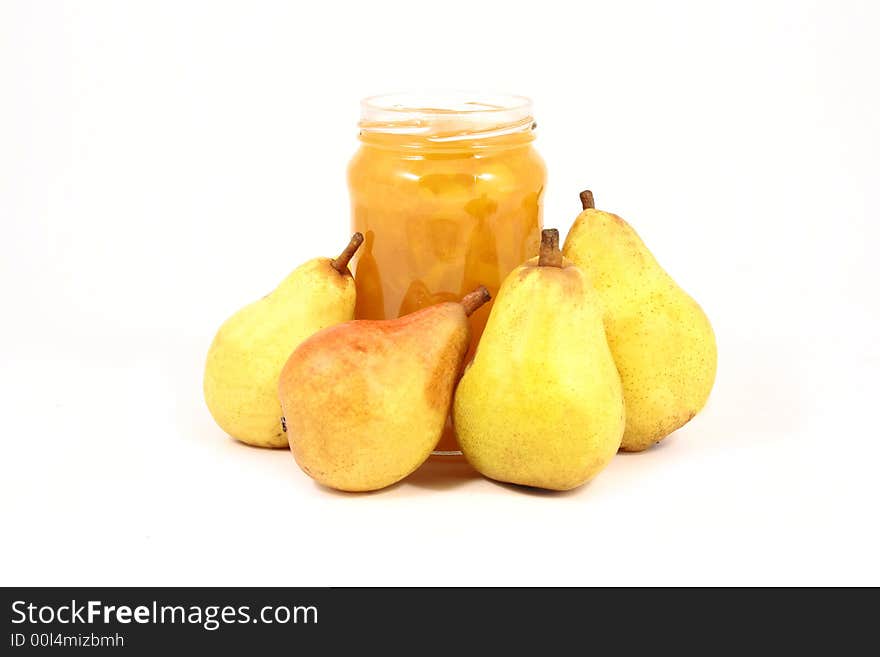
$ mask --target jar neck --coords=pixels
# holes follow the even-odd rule
[[[398,94],[368,98],[362,102],[359,139],[364,144],[375,147],[402,151],[463,153],[524,147],[534,140],[535,121],[532,116],[531,103],[526,97],[514,96],[482,95],[459,92],[439,94]]]

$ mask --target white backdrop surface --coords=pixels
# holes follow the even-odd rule
[[[0,584],[98,584],[325,585],[394,584],[879,584],[877,511],[880,440],[876,418],[878,351],[877,187],[880,180],[879,5],[868,2],[567,2],[407,2],[336,3],[248,2],[5,2],[0,5],[0,347],[3,456],[0,460]],[[301,260],[336,252],[349,233],[345,166],[356,145],[357,101],[368,94],[419,88],[487,89],[527,94],[535,100],[539,148],[549,167],[544,224],[566,231],[577,213],[579,189],[593,188],[598,206],[628,218],[664,266],[703,305],[716,330],[720,352],[717,384],[706,411],[659,447],[638,455],[620,455],[591,485],[565,495],[530,492],[485,481],[460,464],[431,463],[395,488],[357,497],[320,489],[300,472],[287,452],[250,449],[223,436],[201,401],[201,366],[214,331],[230,312],[267,292]]]

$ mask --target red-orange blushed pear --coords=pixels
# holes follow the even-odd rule
[[[406,477],[426,460],[439,441],[449,414],[454,387],[459,377],[470,340],[469,315],[490,299],[487,289],[481,286],[458,302],[442,302],[394,320],[354,320],[321,331],[302,343],[291,355],[281,374],[278,388],[292,454],[303,471],[324,486],[346,491],[369,491],[386,487]]]

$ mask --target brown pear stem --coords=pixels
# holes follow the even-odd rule
[[[463,297],[460,302],[464,309],[467,316],[469,316],[492,298],[488,290],[485,286],[481,286]]]
[[[338,257],[331,262],[331,266],[343,275],[348,273],[347,267],[349,262],[364,240],[364,236],[360,232],[356,232],[351,238],[349,243]]]
[[[585,190],[580,193],[580,198],[582,205],[582,210],[591,209],[595,208],[593,193],[589,190]]]
[[[559,247],[559,234],[557,229],[544,229],[542,232],[542,237],[539,255],[538,266],[562,267],[562,253]]]

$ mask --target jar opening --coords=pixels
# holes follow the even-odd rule
[[[400,93],[369,97],[361,101],[361,116],[359,124],[362,135],[407,135],[437,143],[482,139],[523,132],[531,132],[534,128],[531,100],[523,96],[461,92],[439,92],[435,93]]]

